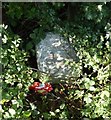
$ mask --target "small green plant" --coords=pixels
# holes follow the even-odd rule
[[[23,107],[25,106],[26,108],[26,100],[25,98],[28,91],[28,86],[35,80],[33,79],[36,75],[37,78],[37,72],[36,74],[29,68],[26,65],[28,54],[23,50],[19,50],[19,47],[21,40],[19,37],[9,33],[6,29],[6,26],[1,24],[0,29],[2,29],[2,36],[3,34],[2,43],[1,54],[1,58],[0,62],[2,65],[2,74],[1,76],[3,80],[2,85],[2,98],[1,103],[3,106],[2,113],[3,111],[3,119],[6,119],[11,118],[9,119],[15,118],[13,119],[22,118],[26,118],[30,117],[31,113],[32,110],[27,108],[27,109]],[[35,74],[35,76],[32,75]]]

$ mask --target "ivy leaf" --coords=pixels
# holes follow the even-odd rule
[[[103,91],[102,90],[101,97],[103,100],[106,96],[108,99],[110,95],[109,91],[105,91],[107,90]]]
[[[91,85],[95,85],[95,81],[92,81],[91,79],[90,84]]]
[[[89,97],[84,97],[84,101],[88,104],[92,102],[92,99]]]
[[[97,89],[93,86],[90,86],[89,90],[91,91],[95,91]]]
[[[10,108],[9,107],[9,112],[13,117],[16,113],[16,111],[14,109]]]

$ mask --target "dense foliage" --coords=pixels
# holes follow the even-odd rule
[[[3,3],[3,25],[0,26],[2,33],[3,38],[2,39],[1,58],[0,62],[2,65],[2,71],[3,71],[1,76],[3,80],[2,85],[2,98],[1,103],[3,107],[2,111],[4,119],[10,119],[25,118],[29,120],[34,119],[36,120],[40,118],[44,120],[54,120],[58,119],[63,120],[80,120],[84,117],[94,119],[96,118],[101,120],[104,118],[111,118],[111,100],[110,96],[111,78],[111,14],[111,3],[53,3]],[[50,31],[56,32],[61,34],[70,41],[76,51],[79,58],[79,63],[65,63],[71,65],[72,67],[76,67],[79,71],[79,75],[78,79],[68,80],[63,84],[62,83],[52,84],[53,88],[53,91],[45,95],[34,93],[29,91],[28,87],[35,81],[37,81],[41,73],[34,70],[36,69],[31,69],[31,67],[37,68],[36,62],[30,62],[36,60],[35,55],[35,44],[39,43],[41,39],[45,37],[45,33]],[[47,75],[42,74],[43,78],[45,79]]]

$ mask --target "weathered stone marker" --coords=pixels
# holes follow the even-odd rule
[[[49,75],[54,76],[52,77],[58,80],[59,79],[65,80],[63,79],[68,79],[72,77],[77,77],[77,73],[74,73],[74,67],[73,69],[70,65],[66,64],[64,64],[68,61],[70,62],[77,61],[77,59],[78,59],[74,50],[71,46],[67,40],[63,40],[65,39],[58,34],[56,34],[49,32],[48,34],[47,32],[45,39],[41,40],[39,44],[36,45],[37,56],[37,60],[38,68],[39,70],[49,74]]]

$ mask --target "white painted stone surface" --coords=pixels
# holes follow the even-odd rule
[[[77,59],[76,54],[74,50],[71,46],[68,41],[64,40],[64,38],[57,34],[56,34],[49,32],[48,34],[47,32],[45,39],[41,40],[39,44],[37,45],[36,46],[37,56],[37,60],[38,68],[39,70],[49,74],[55,78],[56,79],[69,79],[71,77],[77,77],[77,73],[74,73],[74,67],[73,69],[70,65],[66,65],[65,63],[67,60],[71,62],[73,61],[77,61],[78,57]]]

